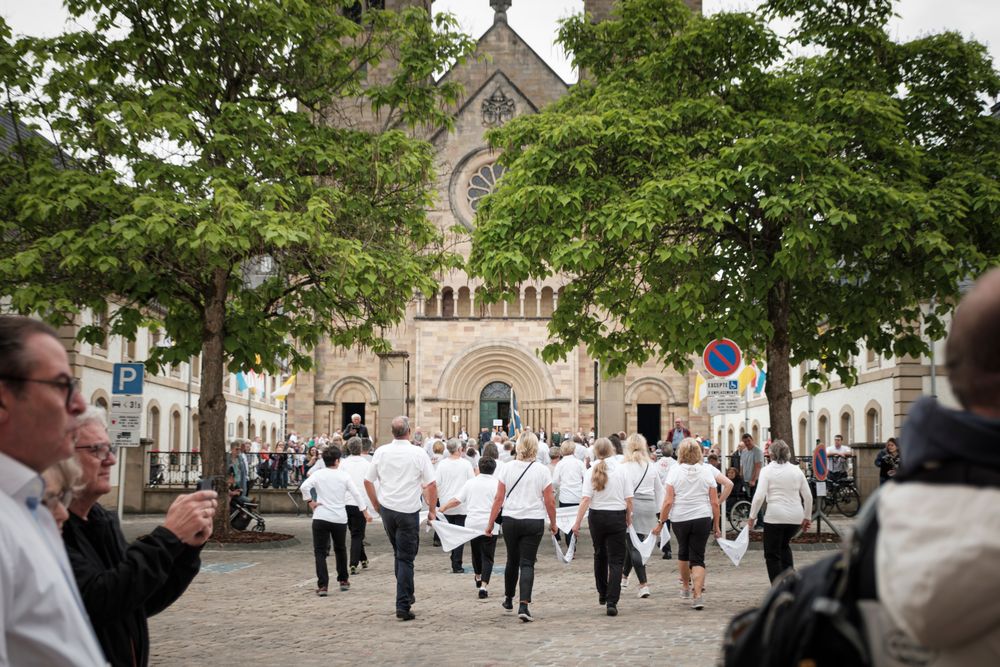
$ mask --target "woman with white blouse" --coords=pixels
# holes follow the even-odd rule
[[[624,448],[624,462],[622,466],[633,495],[633,514],[632,523],[640,540],[644,540],[657,525],[657,513],[663,502],[664,488],[655,466],[649,457],[646,438],[637,432],[627,439]],[[648,585],[646,568],[642,561],[642,556],[632,543],[631,539],[626,537],[627,556],[625,560],[623,574],[623,585],[625,585],[633,568],[639,581],[639,598],[648,598],[650,594]]]
[[[553,485],[557,492],[558,507],[578,507],[581,501],[582,488],[585,471],[584,465],[575,455],[576,444],[571,441],[564,441],[560,449],[562,455],[553,472]],[[566,534],[564,537],[568,546],[571,539],[571,534]]]
[[[544,519],[548,516],[552,533],[557,534],[555,503],[550,473],[547,466],[538,462],[538,439],[533,433],[528,432],[521,435],[515,447],[516,459],[504,464],[496,475],[498,482],[496,496],[485,532],[491,536],[497,515],[503,510],[503,535],[507,553],[505,572],[505,597],[502,605],[506,611],[513,611],[513,598],[520,581],[520,593],[518,616],[524,623],[533,621],[528,606],[531,602],[535,562],[538,548],[544,533]]]
[[[615,455],[615,450],[609,438],[599,438],[594,445],[595,463],[586,472],[582,488],[582,497],[573,531],[578,536],[583,517],[589,509],[589,525],[594,547],[594,565],[595,581],[599,596],[599,604],[606,605],[607,616],[618,616],[617,606],[620,596],[622,571],[626,553],[627,527],[631,524],[633,495],[623,466],[613,467],[608,464]]]
[[[811,523],[812,509],[812,496],[805,476],[798,466],[790,463],[790,447],[782,440],[776,440],[770,444],[771,462],[761,470],[752,503],[748,525],[751,529],[763,502],[768,501],[764,519],[764,555],[769,578],[772,583],[784,570],[793,568],[793,560],[789,542],[799,529],[808,530]]]
[[[714,468],[702,463],[703,454],[701,446],[695,439],[687,437],[678,446],[678,465],[673,466],[668,476],[663,504],[660,513],[660,522],[652,533],[659,535],[665,521],[669,518],[678,541],[678,564],[682,586],[681,597],[686,600],[693,597],[691,607],[697,610],[704,609],[703,592],[706,575],[705,550],[709,535],[713,533],[716,538],[721,537],[719,497],[716,488],[717,481]]]

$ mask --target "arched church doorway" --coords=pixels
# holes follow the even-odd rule
[[[494,430],[494,420],[501,420],[505,431],[510,417],[511,391],[511,386],[503,382],[495,381],[486,385],[481,392],[479,397],[480,429],[485,428]]]

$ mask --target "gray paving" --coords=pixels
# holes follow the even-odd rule
[[[680,599],[676,561],[661,560],[656,552],[648,565],[652,597],[638,600],[635,578],[623,593],[617,618],[608,618],[598,602],[592,571],[592,544],[584,531],[575,561],[565,566],[557,561],[550,541],[543,541],[536,570],[532,624],[524,624],[500,607],[505,552],[501,538],[497,551],[498,566],[487,602],[477,600],[472,574],[451,574],[448,555],[431,545],[431,535],[423,533],[416,565],[416,620],[403,623],[395,618],[391,550],[379,523],[369,526],[371,567],[352,577],[351,591],[341,593],[333,587],[328,598],[317,598],[308,517],[268,516],[268,529],[297,535],[300,544],[284,549],[205,550],[202,571],[183,597],[168,610],[150,620],[153,665],[336,665],[352,663],[387,665],[539,665],[628,664],[713,665],[717,662],[723,629],[734,612],[759,603],[769,586],[760,550],[749,552],[738,569],[733,567],[714,543],[708,544],[706,608],[696,612]],[[150,530],[160,520],[156,517],[126,518],[126,531],[131,537]],[[796,564],[812,563],[828,552],[795,552]],[[466,568],[471,571],[471,559],[466,548]]]

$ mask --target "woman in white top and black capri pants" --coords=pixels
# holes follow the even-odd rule
[[[499,481],[496,496],[485,533],[491,535],[496,517],[503,507],[503,535],[507,552],[505,574],[505,598],[502,605],[508,612],[513,609],[513,598],[520,581],[520,594],[518,617],[525,622],[533,621],[528,606],[531,602],[535,562],[538,548],[544,533],[544,518],[548,516],[552,533],[557,534],[554,493],[548,468],[537,461],[538,438],[530,432],[522,435],[515,447],[516,459],[503,465],[497,475]]]
[[[693,578],[693,592],[692,609],[703,609],[702,595],[706,571],[704,558],[708,537],[713,531],[717,538],[722,534],[719,526],[720,510],[716,486],[715,469],[702,463],[702,447],[694,438],[685,438],[678,447],[678,465],[674,466],[668,475],[664,501],[660,514],[661,523],[652,531],[659,536],[663,524],[669,516],[675,536],[678,541],[678,563],[682,585],[681,598],[688,599],[692,594],[689,586]]]
[[[769,579],[773,582],[782,572],[793,567],[793,560],[789,542],[799,529],[808,530],[812,513],[812,496],[805,476],[798,466],[790,463],[790,447],[782,440],[775,440],[770,446],[771,462],[761,470],[752,503],[748,526],[753,529],[754,520],[764,501],[768,501],[764,521],[764,553]]]
[[[586,472],[583,484],[582,498],[573,531],[578,536],[583,516],[589,508],[589,525],[594,547],[594,563],[595,581],[599,596],[599,604],[606,604],[607,616],[616,616],[620,596],[622,571],[626,554],[627,527],[631,524],[632,504],[632,491],[627,482],[627,476],[621,466],[612,467],[611,460],[615,455],[615,450],[609,438],[599,438],[594,444],[594,452],[597,462]]]

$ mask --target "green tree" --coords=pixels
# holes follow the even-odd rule
[[[21,312],[40,312],[55,322],[67,321],[82,307],[102,308],[108,297],[116,300],[108,332],[132,338],[138,327],[153,321],[174,344],[152,350],[146,365],[151,371],[201,355],[200,435],[207,474],[226,472],[224,373],[254,366],[276,373],[280,358],[295,368],[309,368],[309,350],[325,336],[335,345],[388,349],[382,332],[400,320],[415,289],[433,292],[435,273],[454,261],[426,213],[432,197],[433,155],[424,130],[450,123],[443,110],[460,92],[453,84],[434,85],[432,73],[472,52],[473,42],[458,32],[451,17],[429,18],[425,10],[347,12],[354,0],[66,0],[71,16],[94,26],[51,39],[12,39],[4,26],[0,62],[7,112],[51,129],[56,145],[20,138],[0,160],[0,291]],[[105,333],[87,326],[81,336],[94,341]]]
[[[519,118],[490,136],[508,169],[496,192],[480,206],[470,265],[497,297],[525,279],[563,273],[569,281],[554,313],[544,358],[561,358],[582,342],[612,375],[653,356],[682,370],[711,338],[729,336],[768,362],[767,394],[772,432],[792,440],[789,364],[818,360],[809,377],[814,392],[834,371],[848,385],[857,379],[850,360],[860,341],[886,355],[916,354],[925,349],[925,334],[943,336],[942,317],[952,305],[960,281],[1000,259],[1000,121],[983,113],[983,100],[1000,92],[1000,80],[983,46],[951,32],[896,44],[885,30],[893,9],[890,0],[770,0],[759,14],[735,13],[695,16],[677,0],[622,0],[612,20],[597,25],[580,16],[564,22],[559,39],[587,76],[565,98],[536,115]],[[767,26],[769,18],[789,19],[796,28],[785,42]],[[935,309],[921,308],[933,298]]]

